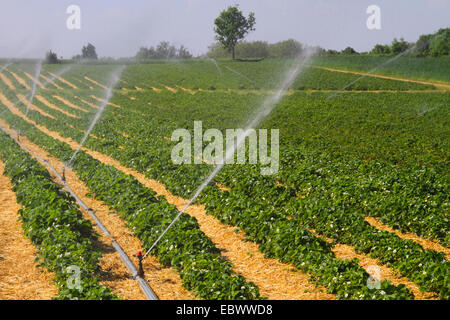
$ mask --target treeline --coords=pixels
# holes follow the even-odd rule
[[[265,41],[241,42],[235,45],[235,54],[237,58],[247,59],[250,58],[292,58],[297,56],[304,50],[304,46],[299,42],[290,38],[289,40],[282,41],[272,44]],[[218,43],[215,43],[210,46],[207,55],[212,58],[226,58],[230,57],[230,52]]]
[[[327,50],[322,53],[328,55],[337,55],[342,54],[346,55],[353,54],[362,54],[379,56],[388,55],[396,55],[409,49],[408,56],[425,57],[431,57],[450,56],[450,28],[441,28],[435,34],[421,35],[417,41],[418,42],[408,42],[401,38],[398,41],[395,37],[390,45],[376,44],[370,52],[357,53],[353,48],[348,47],[340,52],[333,50]]]
[[[164,41],[159,43],[156,47],[141,47],[137,53],[135,58],[139,60],[154,59],[189,59],[193,57],[191,53],[182,45],[178,48],[166,41]]]
[[[391,43],[386,45],[378,44],[369,52],[358,52],[350,46],[340,51],[329,49],[317,48],[319,55],[325,56],[348,55],[356,55],[360,54],[365,55],[381,56],[396,55],[410,49],[407,56],[426,57],[450,56],[450,28],[440,29],[440,30],[433,34],[425,35],[421,35],[417,42],[408,42],[401,38],[399,40],[395,38]],[[264,41],[242,42],[237,44],[235,50],[237,58],[247,59],[252,58],[292,58],[297,56],[304,50],[305,46],[293,39],[279,42],[272,44]],[[228,50],[223,48],[219,43],[214,43],[209,48],[207,55],[212,58],[228,58],[232,55]]]

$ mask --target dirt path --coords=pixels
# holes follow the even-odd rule
[[[167,90],[171,91],[172,93],[176,93],[179,91],[171,87],[164,85],[164,86],[166,89]]]
[[[16,201],[16,196],[12,189],[11,183],[8,177],[4,175],[5,164],[0,160],[0,300],[48,300],[57,295],[58,291],[53,281],[54,274],[47,272],[40,272],[43,270],[38,268],[34,261],[37,256],[37,249],[25,236],[20,222],[17,220],[19,216],[18,211],[21,207]]]
[[[81,101],[87,105],[91,106],[90,107],[95,109],[99,109],[100,107],[81,98],[79,98]]]
[[[363,268],[372,276],[380,280],[380,281],[387,280],[391,281],[395,285],[404,284],[414,295],[416,300],[439,300],[439,296],[433,292],[427,292],[423,293],[417,285],[411,281],[397,273],[396,271],[379,262],[378,259],[371,258],[365,254],[361,254],[356,252],[353,246],[342,244],[338,244],[336,243],[332,250],[335,255],[338,259],[344,260],[359,259],[359,265]],[[314,230],[309,230],[319,237],[330,243],[334,243],[334,240],[320,235]]]
[[[76,109],[87,113],[90,112],[90,111],[78,106],[63,98],[59,96],[55,95],[53,95],[53,99],[54,98],[65,104],[70,107],[74,109]]]
[[[16,90],[15,86],[13,84],[10,79],[9,79],[2,73],[0,73],[0,78],[10,90]]]
[[[181,86],[177,85],[177,87],[186,92],[191,93],[189,94],[194,95],[196,92],[193,90],[186,88],[185,88]]]
[[[40,102],[44,104],[48,107],[52,109],[56,110],[70,117],[75,118],[80,118],[80,117],[70,113],[53,104],[40,95],[35,95],[36,99],[40,101]]]
[[[28,90],[31,90],[31,88],[23,78],[22,78],[17,74],[13,72],[8,70],[18,82]]]
[[[33,76],[30,74],[24,71],[24,73],[26,76],[27,77],[32,81],[33,84],[35,80]],[[44,85],[38,80],[36,82],[38,86],[42,89],[46,89]]]
[[[329,71],[345,73],[354,74],[364,76],[375,77],[385,79],[395,80],[400,81],[416,83],[428,85],[432,85],[442,90],[450,90],[450,84],[442,82],[430,81],[417,80],[413,79],[405,78],[394,76],[388,76],[379,74],[371,73],[367,73],[361,72],[342,69],[333,68],[317,66],[312,66],[315,68],[321,69]]]
[[[105,100],[94,95],[91,95],[91,99],[92,98],[98,101],[103,103]],[[122,107],[118,105],[110,102],[107,103],[107,104],[114,107],[119,108],[120,108]]]
[[[102,88],[103,89],[107,90],[108,88],[104,85],[86,76],[84,76],[84,80],[85,79],[94,84]]]
[[[420,289],[416,284],[404,277],[400,275],[394,270],[379,262],[379,260],[371,258],[364,254],[356,253],[354,247],[348,245],[338,244],[332,249],[337,258],[344,260],[347,259],[352,259],[356,258],[359,259],[359,265],[363,268],[370,274],[374,276],[373,270],[378,270],[379,274],[380,280],[387,280],[391,281],[394,285],[398,285],[402,284],[406,286],[414,295],[416,300],[439,300],[439,296],[435,293],[429,292],[422,293]]]
[[[85,219],[89,220],[93,223],[95,231],[101,235],[99,239],[95,244],[96,248],[103,252],[100,264],[102,272],[100,279],[103,285],[112,289],[112,291],[123,299],[132,300],[145,300],[145,297],[141,291],[136,281],[131,278],[129,272],[120,258],[118,253],[114,249],[110,238],[103,235],[100,229],[96,226],[95,222],[87,213],[83,212]],[[129,257],[133,260],[132,256],[139,250],[143,248],[142,243],[136,238],[132,234],[118,214],[110,214],[115,211],[102,202],[86,196],[90,192],[86,185],[80,180],[74,172],[66,169],[65,173],[66,181],[83,202],[96,211],[96,215],[110,232],[112,236],[121,246]],[[144,268],[146,272],[146,278],[153,289],[160,299],[175,300],[190,300],[195,299],[195,295],[182,287],[182,281],[175,269],[163,267],[155,257],[150,257],[144,261]],[[25,137],[21,136],[21,141],[24,145],[47,161],[56,169],[60,172],[63,163],[30,141]],[[9,128],[8,124],[0,120],[1,125],[7,128],[10,134],[14,136],[16,133]],[[57,178],[50,171],[53,181],[58,183]]]
[[[82,79],[76,78],[75,80],[80,84],[84,86],[86,86],[92,91],[93,91],[96,89],[87,82]]]
[[[78,87],[72,83],[57,75],[51,72],[47,71],[51,76],[60,81],[66,84],[74,89],[78,89]]]
[[[56,120],[56,119],[57,118],[52,115],[45,112],[32,103],[30,106],[31,111],[32,110],[34,110],[42,114],[42,115],[53,119]],[[28,105],[28,100],[22,94],[18,94],[16,95],[22,103],[26,106]],[[3,101],[5,97],[3,96],[2,98],[0,95],[0,101]]]
[[[41,73],[40,72],[40,77],[44,80],[46,81],[44,82],[50,84],[54,86],[59,90],[64,89],[61,86],[57,85],[55,81],[45,76]]]
[[[207,215],[203,206],[192,205],[186,212],[197,219],[201,230],[215,243],[217,247],[223,250],[223,256],[234,264],[234,270],[259,287],[262,295],[274,299],[292,299],[296,300],[303,299],[334,299],[334,295],[324,293],[325,289],[316,286],[308,281],[309,275],[294,269],[293,265],[281,263],[274,259],[265,258],[254,242],[245,241],[243,235],[235,233],[235,228],[221,224],[218,220],[211,216]],[[96,159],[106,164],[112,165],[124,173],[133,175],[139,182],[152,189],[159,195],[165,195],[169,203],[180,209],[186,204],[188,200],[171,195],[162,184],[126,167],[122,166],[119,162],[105,155],[83,147],[82,149]],[[56,139],[64,142],[74,149],[78,148],[78,143],[68,138],[64,138],[56,132],[51,131],[27,118],[25,120],[34,125],[40,130]],[[23,118],[20,111],[12,107],[12,112]]]
[[[377,229],[386,231],[392,233],[396,234],[399,238],[411,240],[421,245],[424,249],[432,250],[445,253],[446,255],[446,260],[450,260],[450,249],[445,247],[438,243],[434,241],[427,239],[422,238],[412,233],[404,233],[398,230],[396,230],[382,223],[375,218],[371,217],[366,217],[365,220],[371,225],[377,228]]]

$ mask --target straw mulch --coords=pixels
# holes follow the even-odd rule
[[[399,237],[403,239],[406,239],[414,241],[421,245],[425,249],[432,250],[445,253],[446,255],[446,260],[449,260],[450,256],[450,249],[441,245],[438,243],[431,240],[422,238],[412,233],[404,233],[398,230],[396,230],[382,223],[377,219],[373,217],[366,217],[365,220],[370,224],[380,230],[389,232],[394,233]]]
[[[4,171],[4,163],[0,161],[0,269],[0,300],[47,300],[57,295],[57,289],[52,279],[55,275],[48,272],[44,272],[33,262],[37,255],[37,251],[34,245],[24,236],[21,224],[18,220],[18,211],[21,207],[16,201],[16,194],[12,191],[10,179],[3,175]]]
[[[342,244],[338,244],[336,243],[332,249],[333,252],[338,259],[344,260],[359,259],[359,265],[367,271],[371,275],[376,278],[378,276],[380,281],[387,280],[391,281],[395,285],[404,284],[414,295],[416,300],[438,300],[439,298],[437,294],[430,292],[422,293],[418,286],[404,277],[394,270],[379,262],[378,259],[371,258],[365,254],[361,254],[356,252],[353,246]],[[319,237],[330,243],[334,243],[334,240],[317,234],[315,230],[309,230]],[[374,266],[379,271],[379,275],[374,274]]]

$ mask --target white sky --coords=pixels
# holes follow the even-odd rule
[[[239,4],[245,15],[252,11],[256,13],[256,30],[248,35],[247,40],[262,40],[273,42],[293,38],[301,42],[326,48],[340,50],[350,45],[358,51],[368,51],[377,43],[390,43],[394,37],[403,37],[409,41],[415,41],[420,35],[434,32],[441,28],[450,27],[450,0],[240,0],[129,0],[0,0],[0,57],[42,57],[49,48],[67,58],[79,53],[82,46],[90,42],[96,46],[99,55],[117,57],[134,56],[140,46],[153,46],[161,41],[166,40],[178,45],[184,44],[194,55],[206,53],[208,45],[214,42],[213,22],[220,12],[229,5]],[[367,15],[366,8],[373,3],[381,8],[381,30],[368,30],[366,26]],[[81,7],[81,30],[67,30],[66,23],[68,16],[66,10],[71,3]]]

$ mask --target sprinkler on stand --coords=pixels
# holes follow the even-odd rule
[[[66,182],[65,171],[66,170],[64,165],[62,168],[62,179],[65,183]]]
[[[138,259],[138,276],[139,276],[144,279],[145,277],[145,276],[142,263],[143,259],[143,256],[141,251],[138,251],[136,255],[136,256]]]

